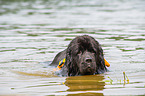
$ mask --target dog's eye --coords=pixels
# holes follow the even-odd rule
[[[93,51],[91,52],[94,54],[97,52]]]
[[[78,50],[77,54],[81,54],[83,52],[79,51]]]
[[[97,53],[93,52],[91,53],[94,55]]]

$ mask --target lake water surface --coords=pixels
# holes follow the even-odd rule
[[[11,96],[15,95],[20,96],[47,96],[51,95],[66,96],[64,95],[73,96],[94,96],[98,95],[102,96],[123,95],[145,95],[145,0],[0,0],[0,96],[4,96],[6,95]],[[52,61],[55,55],[59,52],[65,49],[71,40],[77,36],[86,34],[90,35],[100,42],[104,51],[105,59],[112,65],[108,68],[110,71],[104,74],[89,76],[61,77],[53,75],[53,68],[46,67],[48,63],[47,61]],[[127,76],[125,82],[123,72],[125,72]]]

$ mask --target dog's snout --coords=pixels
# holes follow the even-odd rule
[[[84,60],[88,63],[91,63],[92,62],[92,58],[86,58],[86,60]]]

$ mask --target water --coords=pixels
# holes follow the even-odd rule
[[[36,95],[34,96],[62,95],[66,95],[71,96],[75,95],[84,96],[95,95],[93,96],[100,95],[145,95],[145,66],[144,68],[145,60],[145,15],[145,0],[0,0],[0,69],[0,95],[12,95],[29,96]],[[111,65],[111,67],[107,68],[111,71],[104,74],[93,76],[65,77],[60,77],[54,76],[52,72],[53,68],[46,67],[45,61],[52,61],[55,55],[59,52],[66,48],[70,41],[74,38],[74,37],[86,34],[92,36],[101,43],[104,50],[105,58]],[[129,82],[124,83],[123,78],[123,72],[125,72],[129,80]]]

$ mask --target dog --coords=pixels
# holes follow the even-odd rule
[[[61,76],[73,76],[88,75],[92,75],[99,74],[103,73],[107,71],[107,69],[105,65],[105,62],[107,62],[104,58],[103,51],[101,46],[98,41],[96,41],[93,37],[86,35],[82,35],[84,36],[78,36],[71,41],[67,48],[63,51],[58,53],[50,65],[57,66],[57,67],[60,71]]]

